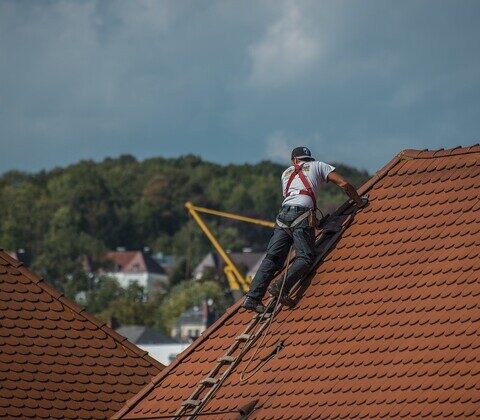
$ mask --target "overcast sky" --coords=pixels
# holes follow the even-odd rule
[[[127,153],[143,158],[159,155],[170,156],[192,153],[217,162],[257,162],[263,159],[286,160],[293,145],[308,145],[320,160],[344,162],[374,172],[404,148],[436,148],[479,143],[480,137],[480,1],[338,1],[208,1],[204,0],[144,1],[0,1],[0,173],[13,168],[34,171],[68,164],[83,158],[100,159]]]

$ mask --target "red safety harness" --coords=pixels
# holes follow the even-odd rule
[[[312,188],[310,183],[307,178],[303,172],[303,167],[305,162],[300,165],[294,162],[294,169],[291,174],[288,180],[285,190],[284,197],[288,197],[293,194],[289,192],[291,184],[295,177],[298,175],[303,184],[306,189],[299,190],[298,194],[306,195],[310,197],[313,203],[313,208],[315,212],[317,209],[317,207],[315,194]]]

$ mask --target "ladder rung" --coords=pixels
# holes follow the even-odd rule
[[[182,406],[193,406],[195,407],[200,405],[201,404],[201,400],[195,400],[189,399],[182,402]]]
[[[251,336],[248,334],[242,334],[238,336],[234,339],[236,340],[239,341],[247,341],[249,340]]]
[[[231,356],[223,356],[218,359],[218,362],[223,363],[233,363],[235,360],[235,358]]]
[[[215,385],[218,381],[218,379],[211,377],[206,377],[200,381],[201,384],[210,385]]]

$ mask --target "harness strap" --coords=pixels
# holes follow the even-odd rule
[[[296,226],[306,218],[310,216],[310,211],[307,211],[305,212],[297,218],[291,223],[290,228],[294,228]]]
[[[294,163],[294,171],[292,171],[286,186],[284,196],[288,197],[293,194],[289,192],[289,190],[294,178],[298,175],[305,188],[304,190],[299,190],[298,194],[306,195],[310,197],[313,203],[314,212],[317,209],[316,198],[313,190],[309,181],[303,172],[303,167],[305,162],[300,165]]]
[[[286,229],[291,229],[289,228],[291,227],[286,224],[282,222],[277,218],[276,220],[276,224],[281,228]]]
[[[302,165],[294,164],[294,169],[290,175],[289,179],[288,179],[284,194],[285,197],[289,196],[289,189],[293,180],[297,175],[299,170],[302,170],[304,163],[300,164]]]

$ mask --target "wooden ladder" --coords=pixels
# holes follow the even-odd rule
[[[224,355],[217,359],[215,364],[206,377],[201,380],[189,398],[183,401],[179,410],[175,413],[174,417],[190,415],[189,419],[194,419],[195,417],[210,400],[218,389],[229,375],[241,361],[243,356],[262,333],[268,324],[268,320],[276,314],[267,312],[263,314],[255,314],[253,318],[240,335],[237,336]],[[275,298],[270,298],[267,302],[266,308],[269,308],[275,304]],[[277,312],[281,309],[279,305]]]

